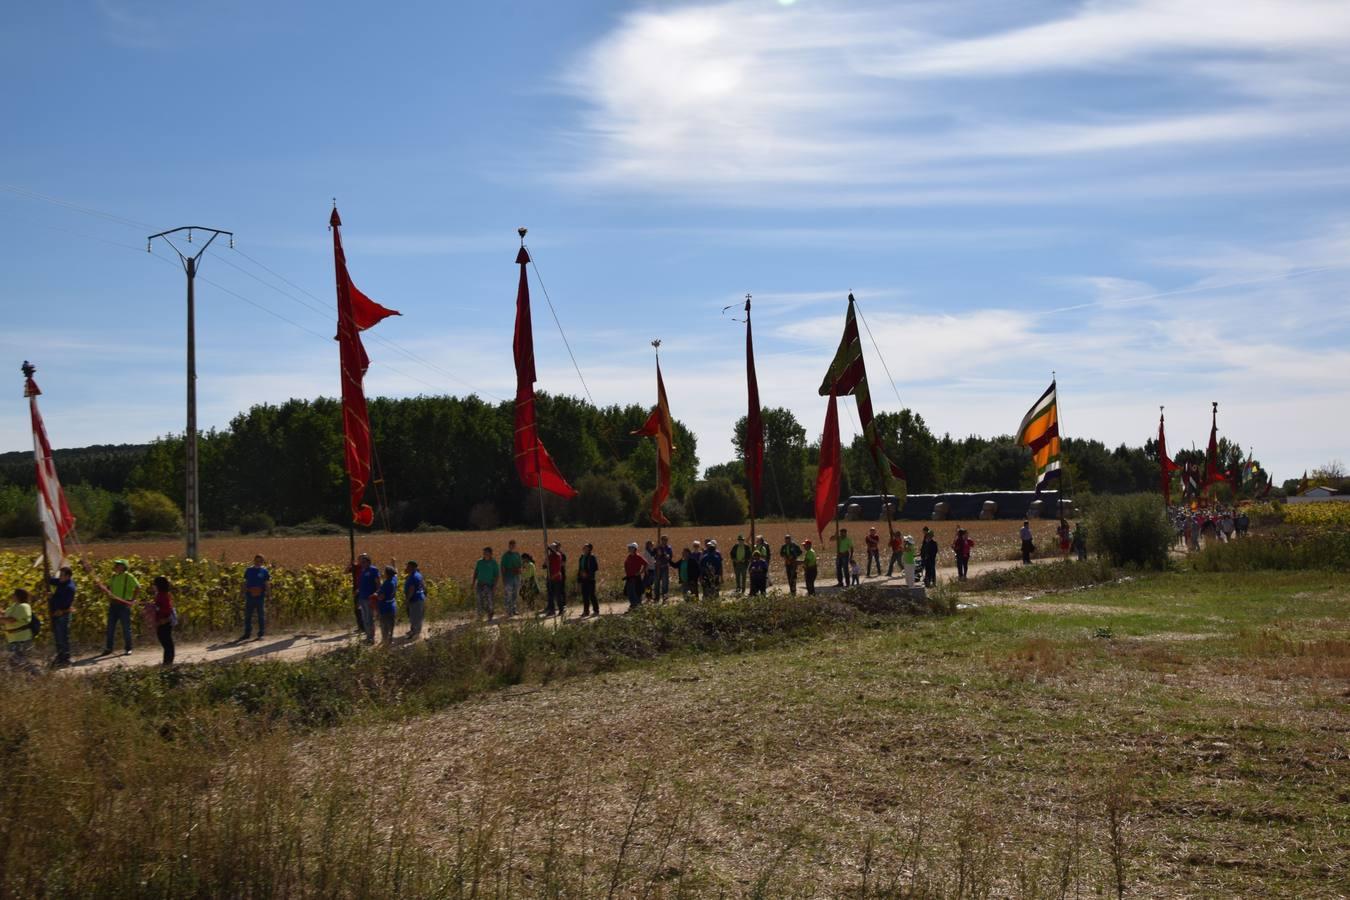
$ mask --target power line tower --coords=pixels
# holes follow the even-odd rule
[[[153,239],[161,239],[172,248],[179,257],[187,277],[187,346],[186,355],[187,377],[187,419],[185,437],[185,495],[184,514],[186,529],[186,558],[194,559],[198,558],[199,524],[199,511],[196,390],[194,281],[201,257],[218,236],[227,236],[231,249],[233,245],[233,232],[197,226],[183,226],[147,237],[147,252],[152,252]],[[211,235],[195,254],[186,254],[173,243],[170,236],[185,231],[187,243],[192,243],[194,231]]]

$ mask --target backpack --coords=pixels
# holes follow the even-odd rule
[[[31,615],[30,621],[27,626],[30,631],[30,639],[35,639],[41,631],[43,624],[35,610]]]

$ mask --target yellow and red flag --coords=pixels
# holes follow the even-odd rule
[[[1058,420],[1056,383],[1052,380],[1051,384],[1025,415],[1018,430],[1016,442],[1031,449],[1036,475],[1036,493],[1040,493],[1050,480],[1060,477],[1061,471],[1060,455],[1061,445]]]
[[[831,388],[825,422],[820,445],[818,469],[815,496],[815,513],[818,535],[823,538],[824,529],[837,514],[838,501],[841,478],[841,452],[836,393]]]

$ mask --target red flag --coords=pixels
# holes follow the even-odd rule
[[[748,401],[745,442],[745,463],[752,517],[760,509],[762,472],[764,457],[764,433],[753,352],[753,344],[750,315],[751,303],[748,295],[745,303],[746,323],[746,353]]]
[[[1218,458],[1217,425],[1217,402],[1213,402],[1213,410],[1212,427],[1207,450],[1204,480],[1201,488],[1206,489],[1214,484],[1228,482],[1228,476],[1220,468]]]
[[[70,512],[52,460],[52,454],[44,423],[38,407],[37,398],[41,393],[33,378],[35,367],[25,360],[22,369],[25,379],[25,396],[30,402],[30,414],[34,448],[36,484],[39,516],[49,577],[55,577],[60,567],[67,565],[64,547],[64,539],[75,528],[75,518]]]
[[[380,305],[363,294],[353,283],[348,272],[340,235],[341,221],[335,206],[329,221],[333,233],[338,319],[338,331],[335,339],[339,342],[342,395],[343,426],[345,438],[345,463],[349,479],[351,512],[355,523],[368,527],[373,521],[373,510],[362,500],[371,471],[371,442],[366,400],[363,391],[363,379],[370,363],[360,338],[360,332],[373,326],[387,316],[402,314]]]
[[[1170,495],[1171,473],[1179,468],[1167,454],[1165,434],[1164,417],[1160,407],[1160,418],[1157,447],[1157,451],[1160,463],[1161,486],[1165,504],[1171,506]]]
[[[823,531],[830,521],[836,517],[841,477],[841,453],[836,394],[832,387],[829,394],[829,402],[820,447],[815,499],[815,513],[818,535],[823,538]]]
[[[531,261],[528,253],[522,245],[516,261],[520,268],[513,350],[517,379],[517,386],[514,411],[513,457],[521,481],[528,488],[538,488],[568,499],[575,497],[577,493],[563,477],[538,436],[535,408],[534,384],[536,380],[529,292],[526,266]]]
[[[663,526],[670,523],[660,509],[670,493],[670,469],[673,450],[673,422],[670,412],[658,359],[657,364],[657,381],[658,401],[643,426],[631,433],[641,436],[651,436],[655,438],[657,451],[657,481],[650,514],[652,521]]]

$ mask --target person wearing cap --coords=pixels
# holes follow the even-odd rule
[[[565,572],[567,557],[562,551],[561,542],[555,541],[549,546],[546,561],[546,608],[543,614],[546,618],[555,614],[565,618],[566,587]]]
[[[105,585],[99,586],[109,598],[105,644],[102,656],[112,654],[115,635],[120,624],[125,647],[124,655],[130,655],[132,651],[131,622],[131,612],[138,599],[140,584],[129,572],[127,560],[117,558],[114,562],[114,574]]]
[[[737,595],[744,594],[746,587],[747,575],[753,550],[747,543],[743,534],[738,536],[736,544],[729,551],[733,569]]]
[[[416,561],[408,561],[405,566],[403,585],[403,591],[409,623],[409,631],[405,639],[414,641],[420,638],[423,627],[426,605],[425,581]]]
[[[850,568],[849,564],[852,558],[854,545],[852,539],[848,537],[847,529],[840,528],[835,540],[836,572],[837,587],[844,587],[850,582]]]
[[[475,564],[473,578],[477,600],[477,611],[480,616],[485,616],[490,623],[494,617],[494,601],[495,587],[500,575],[500,565],[493,557],[494,549],[487,545],[482,551],[482,556]]]
[[[718,597],[723,576],[723,559],[717,548],[717,542],[713,539],[709,539],[706,543],[701,559],[702,585],[704,599],[714,599]]]
[[[643,597],[643,585],[650,567],[645,557],[640,554],[636,542],[630,542],[627,547],[628,553],[624,561],[625,593],[630,605],[630,610],[637,608],[641,604]]]
[[[509,540],[507,549],[501,556],[499,562],[501,570],[503,591],[503,599],[507,617],[516,616],[518,609],[518,599],[520,591],[522,562],[522,558],[516,547],[516,540]]]
[[[593,545],[588,542],[583,544],[582,551],[578,561],[577,580],[583,603],[583,609],[582,618],[601,614],[597,598],[597,583],[598,561],[593,552]]]
[[[361,622],[361,628],[367,644],[374,644],[376,612],[375,606],[378,602],[381,582],[380,571],[372,565],[369,553],[362,553],[358,558],[358,566],[356,600]]]
[[[797,592],[797,579],[799,562],[803,552],[801,546],[795,543],[791,535],[784,535],[784,542],[780,548],[779,555],[783,562],[790,593],[795,596]]]
[[[253,565],[245,570],[241,594],[245,602],[244,615],[244,631],[240,641],[250,640],[253,619],[256,613],[258,624],[258,640],[263,640],[265,629],[265,601],[270,598],[270,571],[264,566],[265,561],[263,555],[259,554],[253,558]]]
[[[974,543],[969,537],[966,528],[959,528],[952,546],[955,555],[958,580],[962,581],[966,580],[969,562]]]
[[[865,539],[867,559],[866,564],[866,576],[871,578],[873,564],[875,560],[877,575],[881,575],[880,546],[880,537],[875,527],[871,527]]]
[[[768,562],[761,550],[757,549],[753,551],[749,572],[750,596],[765,595],[767,588]]]
[[[806,592],[809,597],[816,594],[815,586],[818,570],[818,558],[810,539],[804,539],[803,544],[803,553],[802,558]]]

